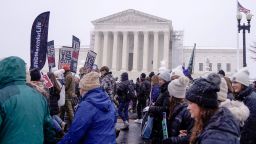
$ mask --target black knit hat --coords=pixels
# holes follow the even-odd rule
[[[123,72],[121,75],[121,81],[125,81],[128,80],[128,73],[127,72]]]
[[[145,79],[146,78],[146,74],[145,73],[141,73],[140,78]]]
[[[31,81],[40,81],[41,77],[41,74],[39,70],[35,68],[35,69],[30,70]]]
[[[151,78],[156,74],[154,72],[150,72],[149,77]]]
[[[187,90],[186,95],[186,99],[192,102],[197,104],[202,107],[207,108],[216,108],[218,107],[217,94],[217,93],[220,89],[220,84],[221,80],[219,76],[216,74],[211,74],[206,78],[200,78],[195,80],[191,87]]]

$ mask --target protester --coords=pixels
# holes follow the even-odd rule
[[[253,89],[249,84],[249,71],[246,69],[248,68],[243,68],[232,76],[231,81],[232,79],[232,86],[234,90],[235,95],[235,99],[243,102],[249,108],[250,112],[249,118],[247,120],[241,130],[241,144],[255,144],[256,142],[256,136],[255,138],[256,132],[256,94],[253,90]]]
[[[113,95],[115,80],[113,76],[112,77],[112,72],[110,72],[108,67],[106,66],[102,66],[104,67],[101,67],[100,71],[101,75],[100,80],[101,86],[103,89],[108,95],[111,99],[112,101],[113,99]]]
[[[240,134],[239,127],[239,123],[228,109],[224,107],[220,108],[218,102],[217,97],[217,93],[220,89],[220,85],[221,81],[220,77],[216,74],[212,74],[206,78],[200,78],[195,80],[191,87],[187,90],[186,94],[186,98],[189,102],[188,108],[191,114],[191,117],[195,119],[195,122],[190,139],[190,144],[228,144],[226,143],[239,144],[240,142],[239,138]]]
[[[0,144],[14,144],[18,143],[21,144],[38,144],[49,143],[53,142],[54,134],[51,117],[49,111],[46,98],[37,91],[26,85],[26,77],[25,62],[21,58],[12,56],[4,59],[0,61],[0,125]]]
[[[66,123],[59,117],[60,109],[59,111],[58,101],[60,98],[60,94],[61,88],[57,81],[56,77],[55,77],[54,73],[50,72],[47,73],[47,74],[53,85],[53,87],[49,88],[49,99],[50,115],[52,116],[55,128],[61,138],[64,134],[64,131],[66,127]]]
[[[156,101],[154,106],[150,106],[149,111],[149,115],[153,117],[154,119],[153,123],[152,138],[152,143],[161,143],[163,139],[162,125],[163,113],[164,112],[166,112],[167,117],[169,115],[169,111],[170,103],[169,98],[170,98],[168,90],[168,84],[169,84],[171,80],[169,72],[164,72],[159,74],[160,93],[160,94]]]
[[[80,89],[80,92],[82,96],[82,100],[78,107],[72,124],[68,132],[65,136],[58,144],[67,144],[65,143],[72,144],[84,143],[97,144],[116,144],[115,137],[115,128],[116,118],[115,109],[110,99],[100,86],[100,82],[99,79],[100,75],[96,72],[90,72],[84,76],[81,80],[79,85]]]
[[[157,75],[153,75],[155,76],[152,76],[151,81],[151,96],[150,94],[151,98],[151,102],[153,105],[156,101],[160,93],[160,90],[159,79]]]
[[[68,65],[64,65],[63,68],[65,71],[64,75],[65,77],[65,105],[61,107],[61,117],[64,121],[65,112],[67,116],[67,122],[68,126],[70,126],[72,122],[74,115],[74,110],[72,104],[72,100],[75,94],[75,80],[70,70],[70,66]]]
[[[151,88],[150,82],[147,80],[146,79],[146,74],[144,73],[143,72],[140,76],[140,85],[139,90],[137,94],[137,98],[138,102],[137,107],[137,116],[138,116],[136,120],[134,122],[138,123],[142,123],[142,112],[143,110],[146,106],[147,98],[148,100]]]
[[[188,104],[184,101],[185,97],[186,87],[188,86],[189,80],[187,77],[183,76],[170,82],[168,86],[168,91],[171,97],[170,98],[169,116],[168,119],[169,125],[168,130],[168,134],[169,138],[164,140],[163,141],[164,144],[178,144],[183,143],[181,144],[189,143],[189,139],[194,122],[187,108]],[[181,134],[180,136],[180,132],[182,132]]]
[[[128,94],[130,82],[128,78],[128,74],[129,73],[125,72],[121,74],[121,82],[117,84],[117,92],[119,105],[118,108],[118,113],[121,118],[122,118],[124,125],[122,129],[123,130],[128,130],[129,128],[129,120],[128,111],[129,103],[131,99]]]

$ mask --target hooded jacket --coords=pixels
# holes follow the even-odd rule
[[[112,75],[112,72],[107,72],[109,73],[104,74],[100,79],[101,86],[105,92],[108,92],[106,93],[110,96],[113,94],[115,81]]]
[[[78,107],[72,124],[68,132],[59,144],[79,144],[114,144],[116,143],[115,138],[115,127],[116,121],[117,119],[115,110],[113,105],[110,99],[107,95],[102,89],[103,88],[97,88],[90,90],[86,93],[82,99],[82,100]]]
[[[239,123],[234,117],[230,111],[226,108],[220,108],[210,119],[202,131],[197,138],[196,143],[197,144],[240,144],[240,132]]]
[[[45,142],[44,137],[54,137],[49,131],[52,125],[46,98],[32,88],[26,85],[26,77],[25,62],[21,59],[17,57],[9,57],[0,61],[0,144],[17,144],[15,143],[23,144],[41,144]]]

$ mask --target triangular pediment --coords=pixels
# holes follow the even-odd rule
[[[92,21],[93,24],[121,24],[134,23],[132,24],[139,23],[170,23],[170,20],[169,20],[155,16],[144,13],[136,10],[130,9],[129,10],[123,11],[109,16],[105,17]]]

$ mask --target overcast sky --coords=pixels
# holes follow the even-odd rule
[[[30,38],[32,24],[36,16],[45,11],[50,11],[49,33],[48,40],[54,40],[56,45],[71,45],[72,35],[77,36],[81,41],[81,45],[89,45],[90,41],[90,33],[93,29],[92,21],[96,19],[129,9],[133,9],[137,10],[160,17],[168,19],[172,21],[174,30],[184,30],[184,46],[192,46],[194,42],[199,46],[228,47],[232,47],[236,48],[237,24],[236,15],[236,0],[152,0],[71,0],[7,0],[1,2],[0,9],[0,40],[1,48],[0,57],[5,57],[13,55],[19,56],[23,58],[28,62],[29,60]],[[255,15],[256,11],[256,0],[240,0],[240,3],[246,8],[251,10],[251,13]],[[249,44],[256,40],[256,17],[253,17],[252,22],[251,33],[246,35]],[[240,35],[240,39],[242,39],[241,34]]]

